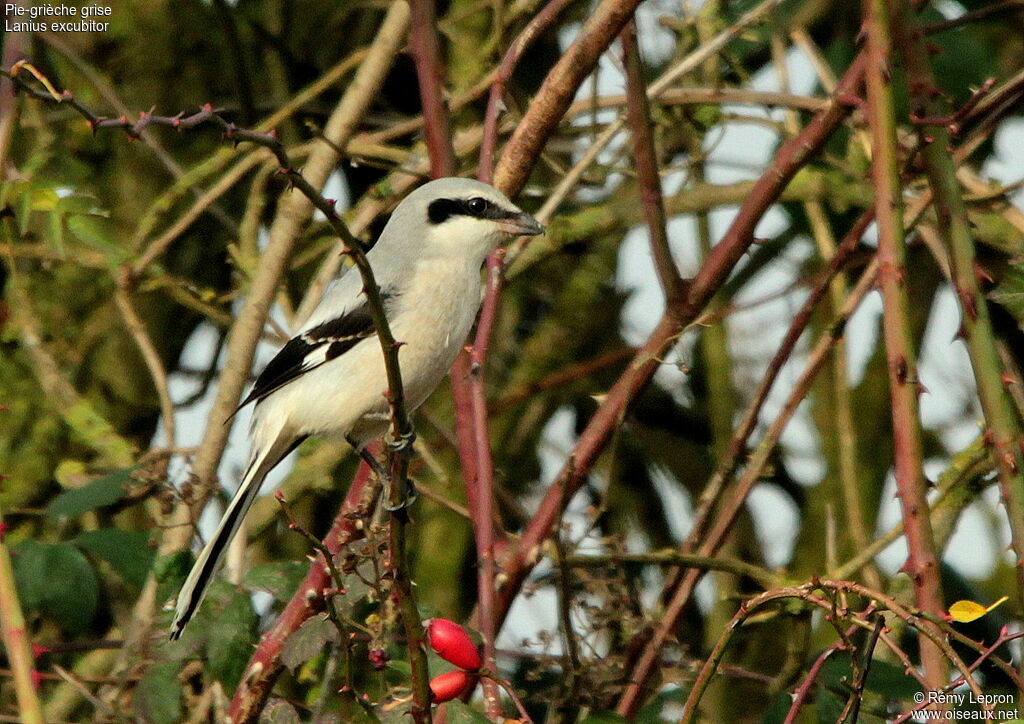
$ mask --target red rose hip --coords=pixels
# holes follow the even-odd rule
[[[482,663],[481,659],[476,647],[464,629],[459,625],[449,620],[441,618],[435,618],[430,621],[427,629],[430,645],[437,654],[450,663],[464,670],[475,671],[479,669]]]
[[[468,687],[472,680],[472,676],[463,670],[453,670],[434,677],[430,682],[431,698],[434,703],[443,703],[456,698]]]

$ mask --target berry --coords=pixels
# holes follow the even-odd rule
[[[429,683],[433,703],[440,703],[446,702],[456,698],[466,690],[474,678],[463,670],[453,670],[434,677]]]
[[[476,647],[464,629],[459,625],[449,620],[441,618],[433,618],[428,625],[428,635],[430,644],[434,651],[445,660],[462,669],[469,671],[475,671],[479,669],[482,662]]]

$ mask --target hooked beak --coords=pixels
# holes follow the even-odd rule
[[[502,220],[499,224],[500,229],[505,232],[517,236],[532,236],[542,234],[546,228],[535,219],[526,213],[521,212],[512,217]]]

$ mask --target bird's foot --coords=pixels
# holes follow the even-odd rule
[[[406,456],[408,458],[412,456],[415,442],[417,436],[414,430],[411,430],[407,433],[401,434],[396,438],[389,437],[386,443],[389,451]]]
[[[394,483],[389,480],[387,495],[384,497],[383,507],[387,512],[392,513],[398,512],[408,508],[415,503],[418,496],[417,490],[415,484],[410,478],[405,478],[405,490],[402,500],[397,504],[393,505],[388,502],[391,498],[390,494],[391,492],[390,487]]]

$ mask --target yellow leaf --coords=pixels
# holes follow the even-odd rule
[[[966,623],[976,620],[992,610],[1008,599],[1005,595],[987,608],[978,603],[968,600],[961,600],[956,602],[950,606],[949,611],[950,618],[954,621]]]

